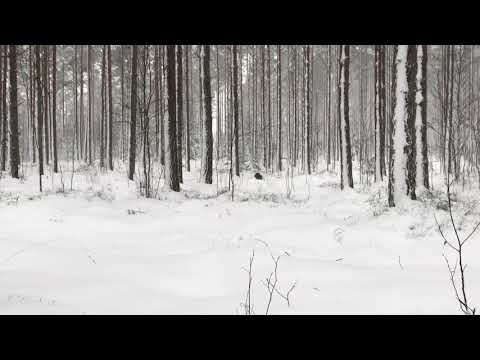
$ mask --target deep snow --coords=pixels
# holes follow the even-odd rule
[[[103,173],[84,167],[76,172],[73,183],[74,190],[70,192],[70,173],[64,170],[65,193],[57,192],[61,186],[60,175],[56,175],[52,185],[52,173],[44,177],[44,193],[39,194],[36,168],[25,168],[26,179],[17,181],[4,174],[0,182],[0,314],[126,314],[149,313],[172,314],[241,314],[247,288],[249,259],[254,248],[252,298],[255,314],[265,313],[268,294],[262,282],[274,268],[268,248],[274,256],[281,255],[278,265],[279,289],[285,292],[296,282],[289,305],[277,295],[273,297],[270,314],[395,314],[460,313],[441,252],[453,259],[454,254],[443,246],[433,215],[446,225],[446,234],[451,236],[447,212],[435,207],[441,195],[430,197],[424,192],[416,202],[407,200],[399,208],[387,209],[386,204],[386,182],[366,187],[355,182],[355,190],[339,190],[339,174],[323,172],[312,176],[298,175],[294,177],[294,190],[289,200],[286,196],[285,176],[266,175],[263,181],[257,181],[249,171],[236,181],[234,203],[229,192],[217,195],[217,185],[198,184],[199,170],[184,174],[185,182],[180,193],[167,192],[160,186],[158,199],[146,199],[139,196],[136,183],[127,181],[125,170]],[[480,304],[479,232],[465,246],[467,269],[467,293],[473,305]],[[479,218],[478,190],[459,191],[456,211],[463,234],[468,233]],[[433,184],[436,189],[442,189],[440,176]],[[228,185],[223,174],[220,178],[222,186]]]

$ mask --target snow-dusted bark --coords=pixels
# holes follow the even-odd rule
[[[406,135],[406,146],[405,151],[407,155],[407,195],[409,195],[412,200],[416,200],[416,133],[415,129],[416,109],[416,101],[415,97],[417,86],[416,87],[417,65],[417,45],[409,45],[407,53],[407,81],[408,87],[407,106],[407,121],[405,129]]]
[[[203,75],[202,79],[203,83],[203,98],[204,104],[205,124],[203,128],[204,134],[203,139],[204,143],[203,164],[203,172],[204,182],[207,184],[212,184],[213,160],[213,144],[212,121],[212,108],[211,91],[210,68],[210,46],[205,44],[202,48],[203,71]]]
[[[429,178],[429,173],[427,138],[427,69],[428,51],[427,45],[421,45],[422,49],[422,61],[421,65],[422,73],[421,85],[422,87],[421,91],[422,95],[421,111],[422,121],[422,125],[421,136],[422,146],[421,150],[422,154],[423,184],[424,188],[430,189]]]
[[[379,52],[378,45],[375,45],[375,97],[374,101],[375,109],[374,108],[375,114],[375,181],[381,181],[381,171],[380,158],[381,160],[380,151],[380,110],[379,101],[380,97],[379,95],[380,91],[379,67]]]
[[[408,93],[407,70],[407,59],[408,45],[399,45],[396,60],[396,102],[393,121],[394,137],[393,142],[394,144],[393,175],[394,179],[393,188],[395,206],[399,204],[406,194],[406,156],[405,152],[406,142],[406,136],[405,127],[407,120],[407,101]]]
[[[394,190],[395,179],[394,176],[394,162],[395,158],[394,156],[395,152],[394,143],[395,126],[393,116],[390,116],[388,120],[389,122],[389,143],[388,176],[388,203],[389,207],[395,207]],[[391,95],[392,93],[391,102],[391,111],[393,114],[396,106],[396,99],[397,77],[397,63],[398,45],[393,45],[393,60],[391,72]]]
[[[342,173],[341,180],[343,189],[347,186],[353,188],[352,166],[351,161],[351,145],[350,140],[349,117],[349,45],[341,45],[340,62],[340,95],[339,93],[340,101],[340,126],[342,161]]]

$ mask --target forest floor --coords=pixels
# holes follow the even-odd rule
[[[340,191],[338,174],[324,171],[311,176],[297,175],[292,178],[294,187],[287,197],[286,175],[267,175],[264,180],[255,180],[252,172],[245,172],[236,182],[233,203],[230,192],[217,191],[229,184],[225,173],[218,178],[222,186],[200,184],[198,169],[185,173],[181,193],[165,192],[160,183],[156,199],[147,199],[139,195],[137,183],[128,181],[124,170],[105,173],[83,166],[76,170],[70,191],[70,172],[63,171],[64,192],[60,174],[44,176],[44,192],[39,194],[36,168],[24,168],[25,179],[13,180],[5,172],[0,180],[0,314],[243,314],[249,279],[248,269],[253,250],[251,300],[254,314],[266,313],[269,294],[265,283],[275,266],[273,258],[279,256],[277,272],[277,292],[273,292],[269,313],[280,314],[460,314],[442,253],[454,261],[454,253],[443,245],[434,216],[445,226],[446,235],[452,239],[441,176],[435,177],[433,193],[421,193],[419,201],[408,201],[398,207],[389,209],[386,205],[386,183],[366,186],[356,183],[354,190]],[[469,233],[480,217],[479,191],[460,187],[455,196],[455,214],[462,236]],[[465,246],[467,293],[473,306],[480,306],[480,231]],[[279,295],[290,291],[289,303]]]

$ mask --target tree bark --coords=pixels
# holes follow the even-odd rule
[[[235,175],[240,176],[239,151],[239,115],[238,84],[238,68],[237,49],[237,45],[233,45],[233,90],[234,112],[234,135],[235,157]]]
[[[182,45],[176,45],[177,77],[177,87],[176,85],[177,94],[176,98],[177,104],[177,120],[176,124],[177,128],[176,132],[177,140],[177,163],[178,179],[180,183],[183,183],[183,164],[182,160],[183,156],[182,151],[183,123],[183,71],[182,62],[183,64]]]
[[[132,45],[132,61],[131,84],[131,103],[130,136],[129,163],[129,179],[133,180],[135,169],[136,145],[136,126],[137,104],[137,73],[138,53],[138,49],[137,45]]]
[[[58,174],[58,164],[57,143],[57,129],[56,114],[57,110],[56,87],[56,73],[57,69],[56,64],[56,45],[53,45],[52,48],[52,120],[53,142],[53,146],[54,168],[54,172]]]
[[[36,70],[37,94],[37,112],[38,126],[37,124],[38,134],[37,138],[38,140],[38,149],[39,171],[39,175],[40,193],[42,190],[42,176],[44,172],[43,165],[43,119],[44,121],[43,112],[43,99],[42,94],[41,71],[40,45],[36,45],[35,50],[36,62],[35,60]]]
[[[213,145],[212,122],[212,111],[211,90],[210,67],[210,45],[203,45],[203,84],[205,116],[204,137],[205,146],[204,157],[204,169],[203,173],[205,184],[212,184],[213,162]]]
[[[9,66],[10,98],[9,96],[10,104],[10,170],[12,178],[19,178],[19,167],[20,163],[19,144],[18,117],[17,82],[17,50],[16,45],[9,45]]]
[[[108,77],[108,107],[109,111],[108,122],[108,152],[109,168],[112,172],[114,168],[113,163],[113,110],[112,87],[112,68],[111,49],[111,45],[107,45],[107,65],[108,71],[107,69]]]
[[[175,45],[167,45],[167,76],[168,98],[168,121],[166,155],[166,182],[171,190],[178,192],[180,191],[178,166],[177,159],[178,150],[176,141],[177,139],[176,128],[176,87],[175,78],[176,74],[175,63]]]
[[[352,166],[350,134],[349,113],[349,62],[350,64],[349,55],[349,45],[341,45],[339,62],[340,72],[340,117],[340,130],[341,140],[340,144],[341,148],[342,170],[343,175],[341,179],[343,187],[347,186],[353,188]]]

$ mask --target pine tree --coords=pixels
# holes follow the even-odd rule
[[[57,107],[56,92],[56,73],[57,69],[56,64],[57,59],[56,56],[56,45],[53,45],[52,48],[52,120],[53,142],[53,146],[54,168],[54,172],[58,174],[58,165],[57,142],[57,132],[56,111]]]
[[[233,89],[234,111],[234,135],[235,157],[235,175],[240,177],[239,150],[239,111],[238,88],[238,67],[237,50],[237,46],[233,44]]]
[[[206,184],[212,184],[213,162],[213,144],[212,121],[212,109],[211,90],[210,67],[210,45],[203,45],[203,50],[202,54],[203,58],[203,90],[204,96],[203,100],[205,112],[204,139],[204,144],[205,148],[204,155],[204,168],[203,170],[204,180]]]
[[[349,62],[350,64],[349,55],[349,45],[340,45],[339,64],[340,77],[339,82],[339,94],[340,122],[339,120],[341,138],[340,139],[341,153],[342,165],[341,172],[342,174],[341,179],[342,189],[346,186],[353,188],[352,163],[350,133],[349,112]]]
[[[40,193],[42,190],[42,175],[44,174],[43,161],[43,119],[44,121],[43,112],[43,99],[41,77],[41,66],[40,49],[40,45],[35,45],[35,57],[37,90],[37,111],[38,127],[37,125],[38,135],[37,137],[38,141],[38,149],[39,171],[39,177]]]
[[[137,105],[137,75],[138,53],[138,45],[132,45],[132,55],[131,88],[131,101],[130,138],[129,161],[129,179],[132,180],[134,179],[135,168],[136,146],[136,127]]]
[[[112,172],[114,168],[113,165],[113,110],[112,87],[112,62],[111,49],[111,45],[107,45],[107,56],[108,90],[108,158],[109,168]]]
[[[176,140],[177,140],[176,121],[177,121],[176,114],[176,87],[175,78],[176,74],[175,57],[175,45],[167,45],[167,79],[168,101],[168,112],[166,152],[166,170],[165,174],[166,178],[166,182],[172,191],[180,192],[178,165],[178,161],[177,157],[178,151]]]
[[[18,111],[17,88],[17,50],[16,45],[9,45],[9,66],[10,98],[9,96],[10,104],[10,170],[12,178],[19,178],[20,155],[19,150],[19,142],[18,119]]]

